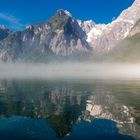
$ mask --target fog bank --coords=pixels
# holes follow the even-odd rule
[[[140,64],[114,64],[104,63],[100,64],[94,63],[74,63],[70,62],[72,63],[52,64],[35,64],[37,63],[31,64],[18,64],[20,63],[12,64],[0,64],[0,79],[20,79],[18,78],[25,79],[29,79],[33,78],[40,79],[85,79],[124,79],[128,78],[135,79],[140,79]]]

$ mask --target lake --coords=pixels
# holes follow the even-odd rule
[[[140,80],[71,80],[29,80],[31,79],[25,80],[20,79],[18,80],[6,80],[2,79],[4,80],[0,80],[0,140],[78,140],[94,140],[131,140],[140,139]]]

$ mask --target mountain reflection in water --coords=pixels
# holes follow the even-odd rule
[[[14,80],[1,80],[0,83],[0,137],[2,140],[15,139],[43,140],[48,139],[52,140],[58,139],[71,140],[80,139],[82,140],[87,138],[90,139],[127,140],[140,139],[140,93],[140,85],[139,81],[71,81],[54,81]]]

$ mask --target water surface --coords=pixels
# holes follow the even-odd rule
[[[3,140],[15,139],[24,140],[56,140],[60,139],[65,140],[84,140],[88,138],[90,140],[96,139],[100,140],[104,139],[111,140],[129,140],[140,139],[140,81],[138,80],[70,80],[4,80],[0,80],[0,139]]]

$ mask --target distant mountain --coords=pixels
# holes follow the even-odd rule
[[[34,62],[40,61],[46,62],[50,60],[55,59],[61,58],[65,60],[66,59],[71,57],[75,59],[78,57],[81,59],[86,57],[88,59],[96,57],[90,55],[98,55],[98,57],[104,58],[104,55],[108,54],[109,55],[115,53],[116,56],[115,51],[123,49],[119,54],[123,53],[124,48],[118,47],[118,42],[120,46],[125,46],[126,42],[131,46],[135,46],[136,43],[139,44],[139,35],[135,35],[140,32],[140,0],[135,0],[132,6],[122,12],[118,18],[113,21],[109,24],[96,24],[91,20],[87,21],[83,21],[76,19],[67,11],[62,9],[58,10],[54,16],[47,21],[40,23],[32,25],[28,25],[25,30],[21,31],[17,31],[9,34],[9,30],[3,27],[3,33],[0,34],[0,58],[3,61],[36,61]],[[136,41],[131,41],[137,37]],[[130,49],[129,47],[125,47],[125,49]]]
[[[11,31],[3,25],[0,25],[0,41],[7,37],[9,35]]]

